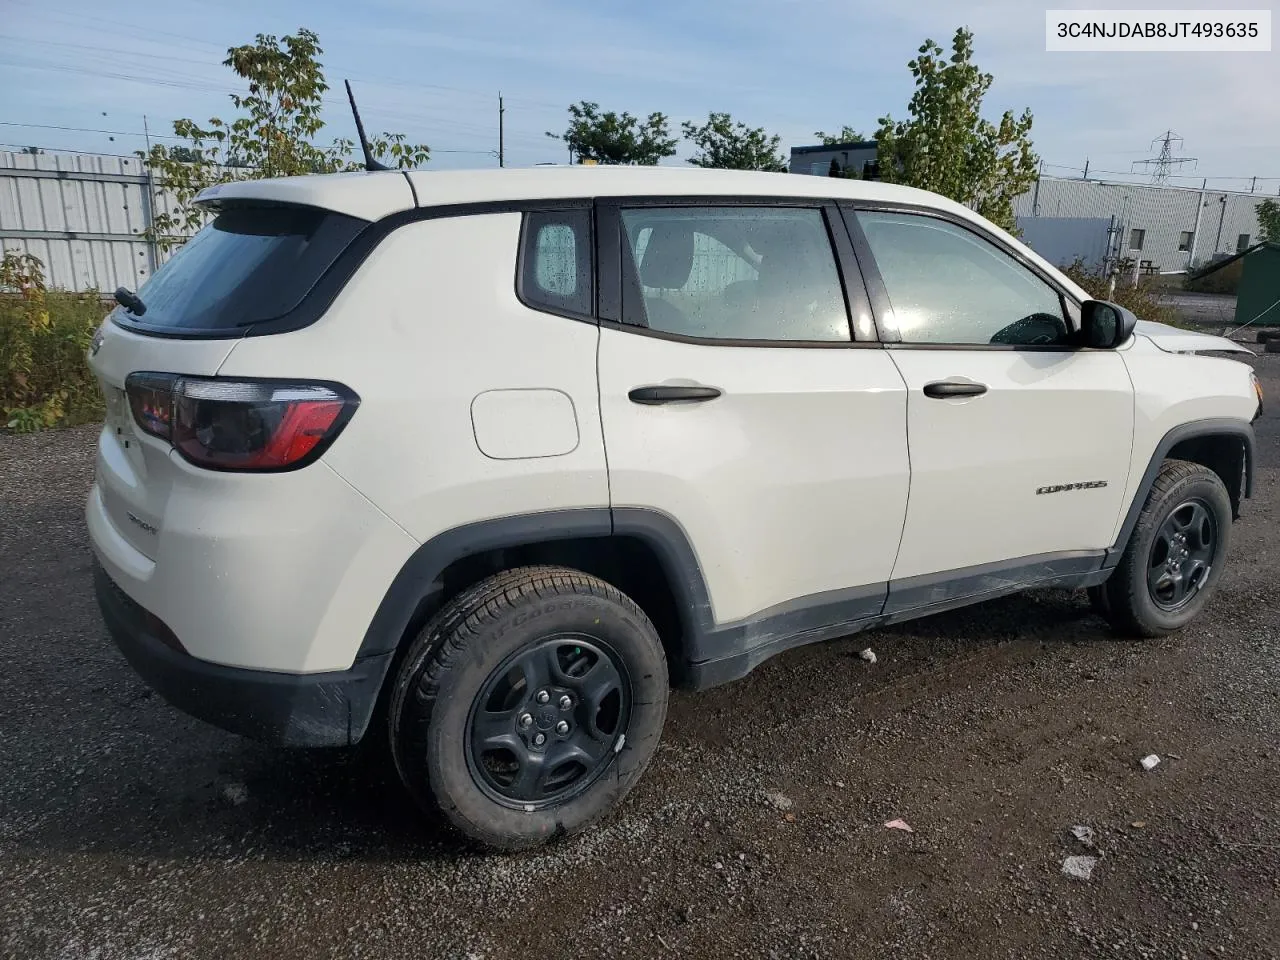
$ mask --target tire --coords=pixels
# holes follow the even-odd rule
[[[403,783],[424,811],[441,813],[467,838],[497,850],[529,848],[582,830],[614,807],[639,779],[656,749],[665,718],[669,686],[667,664],[661,641],[647,616],[631,599],[603,580],[568,568],[543,566],[519,568],[499,573],[470,588],[448,603],[416,637],[396,676],[387,720],[393,758]]]
[[[1280,353],[1280,337],[1273,336],[1265,342],[1264,353]]]
[[[1162,465],[1117,568],[1103,586],[1089,590],[1096,609],[1122,634],[1147,638],[1163,636],[1182,628],[1198,614],[1210,598],[1222,574],[1229,549],[1232,518],[1231,500],[1221,479],[1204,465],[1171,459]]]

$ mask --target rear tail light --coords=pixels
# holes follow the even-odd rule
[[[358,397],[343,386],[331,383],[201,378],[170,374],[143,372],[131,374],[126,381],[126,391],[134,419],[142,431],[167,441],[188,461],[200,467],[228,471],[281,471],[302,467],[318,458],[344,427],[359,403]]]

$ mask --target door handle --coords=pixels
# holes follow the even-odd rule
[[[721,396],[721,390],[715,387],[699,385],[651,385],[636,387],[629,391],[628,396],[632,402],[644,405],[656,405],[675,402],[700,402],[714,399]]]
[[[986,393],[989,388],[985,384],[966,381],[951,380],[931,382],[925,385],[923,389],[924,396],[938,399],[980,395]]]

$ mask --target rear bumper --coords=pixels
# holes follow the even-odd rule
[[[367,729],[392,653],[358,659],[349,670],[307,674],[295,674],[239,668],[210,663],[189,655],[165,625],[125,594],[97,563],[94,569],[96,598],[114,643],[137,673],[169,703],[192,716],[236,734],[269,744],[306,747],[345,746],[358,742]]]

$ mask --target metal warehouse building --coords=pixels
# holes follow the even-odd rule
[[[1065,267],[1078,258],[1097,268],[1105,261],[1131,259],[1145,273],[1173,273],[1245,250],[1260,239],[1256,208],[1267,196],[1260,194],[1089,179],[1070,179],[1041,176],[1031,190],[1015,200],[1014,210],[1024,241],[1054,263]],[[833,176],[832,165],[872,180],[877,176],[875,140],[791,148],[789,170],[793,174]]]
[[[1107,181],[1041,177],[1032,189],[1015,200],[1014,211],[1025,240],[1043,256],[1063,266],[1077,257],[1094,262],[1099,242],[1111,257],[1133,259],[1149,272],[1175,273],[1222,256],[1244,251],[1260,239],[1257,207],[1268,197],[1258,194]]]

